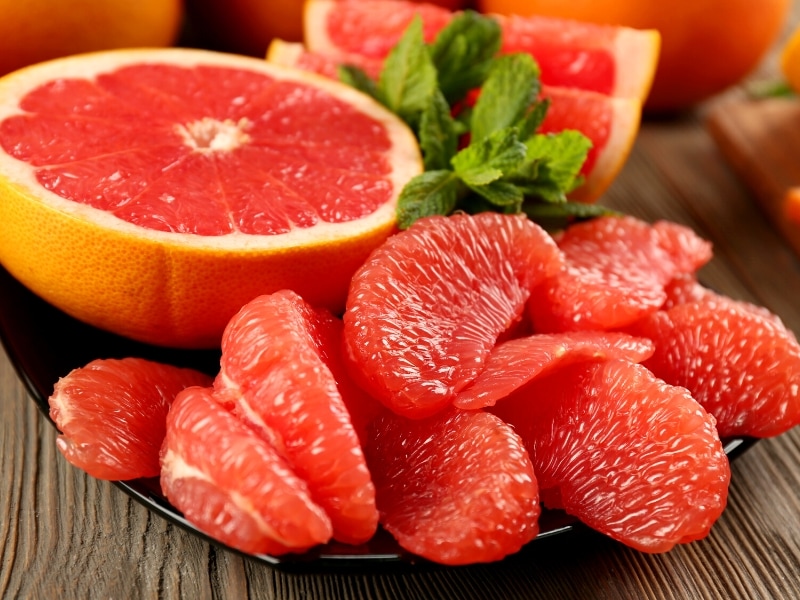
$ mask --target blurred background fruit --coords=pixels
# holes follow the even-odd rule
[[[264,57],[271,40],[277,38],[287,41],[298,42],[303,40],[303,10],[304,0],[187,0],[187,12],[192,35],[197,38],[199,44],[220,50]],[[463,8],[467,5],[467,0],[427,0],[433,4],[437,4],[451,10]]]
[[[786,82],[795,93],[800,93],[800,26],[791,32],[780,53],[780,68],[785,78]]]
[[[183,17],[183,0],[139,0],[132,2],[113,0],[60,0],[56,2],[49,0],[0,0],[0,75],[37,62],[77,53],[123,47],[172,45],[178,37]]]
[[[641,0],[477,0],[477,7],[483,12],[526,15],[537,14],[584,20],[593,22],[659,30],[662,36],[662,51],[653,87],[646,105],[648,112],[669,112],[687,108],[736,83],[756,67],[780,34],[792,0],[675,0],[669,3]]]

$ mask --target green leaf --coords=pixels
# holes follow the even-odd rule
[[[567,130],[556,134],[537,134],[528,139],[525,144],[527,148],[524,168],[519,171],[516,183],[521,186],[527,195],[538,197],[550,202],[563,202],[567,194],[582,182],[580,172],[592,143],[581,132]],[[536,172],[535,179],[521,177],[531,172],[534,164]],[[529,179],[527,184],[522,179]]]
[[[421,18],[417,15],[406,29],[402,37],[387,57],[380,74],[377,87],[382,103],[415,129],[421,114],[425,109],[437,87],[437,72],[423,37],[423,24]]]
[[[381,101],[380,96],[375,82],[367,73],[357,66],[344,64],[338,65],[337,69],[339,80],[364,93],[375,99]]]
[[[477,187],[485,185],[515,171],[524,164],[527,149],[525,144],[519,141],[515,129],[511,128],[494,132],[488,137],[476,142],[472,141],[470,145],[458,152],[451,162],[456,173],[469,187]]]
[[[418,136],[421,150],[423,154],[425,169],[430,170],[449,169],[451,160],[457,152],[459,137],[459,128],[450,113],[450,108],[441,92],[436,90],[421,117]]]
[[[502,56],[496,60],[482,88],[473,110],[471,125],[472,139],[479,141],[487,137],[496,131],[519,125],[523,122],[540,89],[539,78],[539,69],[532,57],[528,54],[519,53]]]
[[[470,90],[480,87],[486,78],[495,55],[499,52],[501,44],[501,29],[496,19],[483,15],[471,10],[466,10],[453,17],[445,28],[440,31],[431,47],[431,56],[438,73],[439,85],[444,96],[451,105],[464,98]]]
[[[456,208],[461,187],[458,177],[450,170],[436,170],[434,171],[427,171],[415,177],[405,185],[398,200],[397,212],[398,226],[402,229],[406,229],[417,220],[426,216],[439,215],[448,215]]]
[[[555,231],[562,230],[572,223],[581,220],[585,220],[603,216],[619,215],[620,213],[599,204],[590,204],[573,202],[551,203],[545,203],[525,202],[522,207],[522,211],[532,220],[548,231]]]
[[[499,207],[505,207],[512,210],[508,212],[520,212],[524,199],[524,195],[521,189],[511,182],[498,179],[485,185],[477,186],[470,186],[471,189],[485,199],[494,206]]]

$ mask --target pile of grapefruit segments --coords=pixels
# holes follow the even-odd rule
[[[601,197],[623,166],[633,145],[640,124],[642,107],[651,87],[660,50],[660,39],[657,31],[598,25],[546,17],[493,16],[502,28],[501,53],[525,52],[533,56],[541,69],[542,97],[550,99],[551,105],[541,129],[542,134],[575,128],[592,140],[592,146],[581,173],[585,178],[585,183],[571,194],[574,200],[592,202]],[[430,43],[451,20],[454,13],[437,5],[399,0],[307,0],[304,14],[304,44],[273,40],[267,52],[268,61],[314,71],[336,78],[337,64],[350,64],[360,67],[373,78],[377,78],[384,60],[414,18],[422,17],[425,40]]]
[[[356,556],[375,541],[379,525],[408,554],[451,566],[493,561],[517,552],[540,534],[541,506],[564,513],[617,540],[644,552],[664,552],[679,544],[704,538],[725,508],[731,471],[722,440],[776,436],[800,423],[800,344],[779,319],[764,309],[724,297],[699,285],[694,274],[711,256],[710,245],[686,228],[666,221],[650,225],[630,217],[603,217],[573,226],[554,238],[523,216],[485,214],[424,218],[375,249],[353,278],[343,319],[312,305],[290,290],[260,296],[245,305],[226,327],[216,377],[136,359],[94,361],[60,379],[49,401],[50,414],[61,433],[58,445],[68,460],[90,473],[114,479],[160,476],[161,491],[188,522],[210,537],[242,552],[279,557],[354,543]],[[145,448],[154,465],[141,472],[141,455],[130,450]],[[123,417],[119,422],[103,418],[110,405]],[[109,372],[128,383],[109,383]],[[149,420],[167,424],[159,433]]]

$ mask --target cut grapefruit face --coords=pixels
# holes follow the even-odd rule
[[[508,17],[493,14],[502,28],[501,53],[525,52],[533,55],[540,67],[542,82],[547,85],[579,88],[620,97],[634,98],[643,103],[651,87],[660,50],[660,37],[656,31],[599,25],[546,17]],[[383,59],[397,42],[410,22],[417,15],[423,19],[425,41],[432,42],[437,33],[447,25],[454,13],[435,5],[397,0],[311,0],[305,5],[304,32],[306,45],[314,52],[345,58],[350,55],[359,55],[371,59]]]
[[[71,57],[22,70],[0,79],[0,261],[16,278],[57,307],[90,324],[151,343],[175,346],[215,346],[230,317],[253,297],[285,288],[294,289],[314,304],[342,311],[350,277],[370,252],[394,230],[396,199],[404,183],[422,170],[416,139],[403,123],[368,97],[342,84],[305,72],[278,67],[259,60],[196,49],[114,51]]]

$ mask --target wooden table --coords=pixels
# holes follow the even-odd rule
[[[233,598],[286,599],[313,598],[448,598],[455,599],[570,598],[693,599],[702,598],[800,598],[800,429],[760,443],[735,460],[728,507],[708,538],[660,555],[642,554],[589,531],[535,542],[529,552],[496,564],[458,568],[427,568],[405,572],[331,572],[308,575],[286,573],[213,546],[149,512],[110,483],[94,480],[66,463],[55,448],[55,431],[38,412],[5,354],[0,354],[0,597],[7,598]],[[687,224],[714,243],[715,259],[701,272],[705,283],[729,295],[763,304],[781,316],[796,333],[800,331],[800,261],[769,225],[748,191],[723,159],[702,123],[708,105],[678,119],[645,121],[626,166],[603,202],[648,220],[663,218]],[[775,53],[763,65],[762,73],[775,72]],[[713,102],[725,101],[736,90]]]

